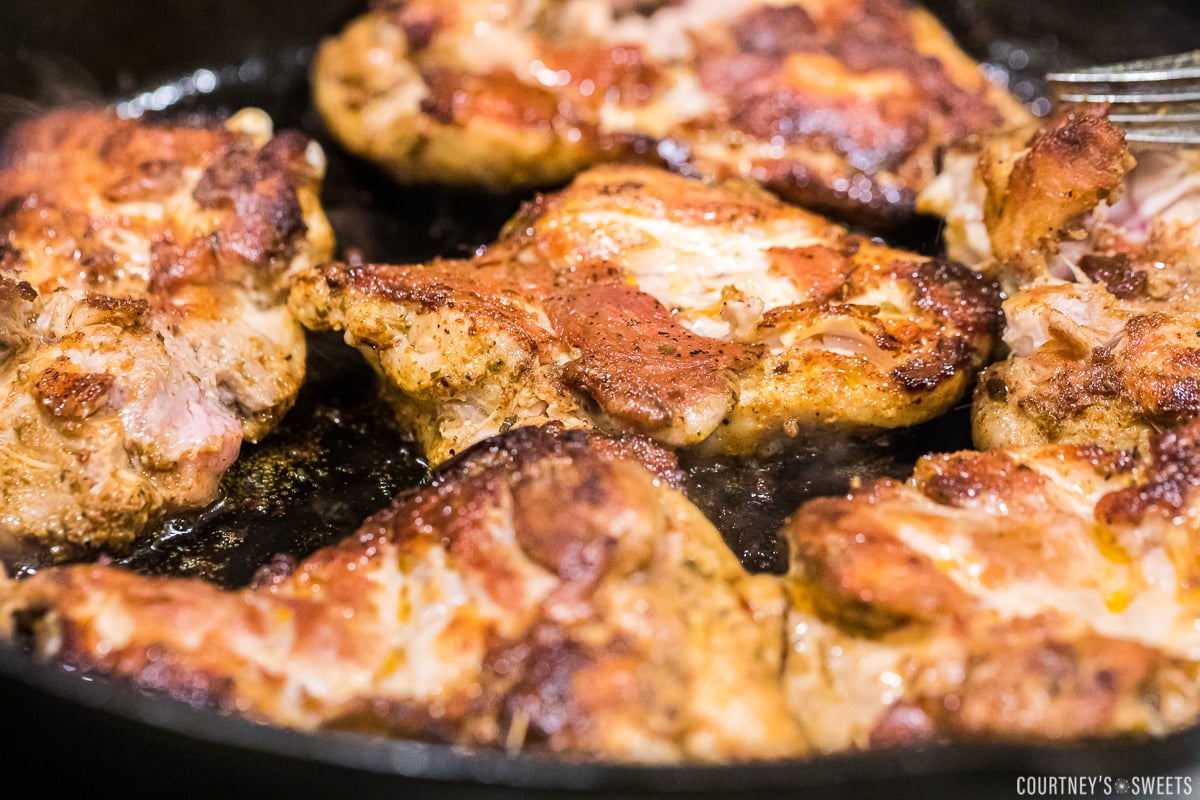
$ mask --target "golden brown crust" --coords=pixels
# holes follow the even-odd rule
[[[1100,109],[1063,112],[1039,129],[979,143],[948,155],[946,170],[925,200],[948,218],[948,252],[998,279],[1011,296],[1005,303],[1007,359],[983,373],[974,396],[973,426],[976,446],[990,448],[1056,443],[1096,443],[1115,448],[1145,444],[1152,433],[1191,420],[1200,410],[1196,302],[1200,271],[1196,245],[1200,238],[1200,160],[1187,149],[1128,149],[1123,131]]]
[[[750,366],[757,358],[754,349],[736,342],[727,343],[693,334],[677,322],[663,305],[650,295],[629,287],[608,285],[586,288],[572,295],[549,298],[545,306],[548,319],[569,346],[576,348],[583,354],[563,367],[564,385],[585,392],[603,408],[606,414],[638,432],[651,432],[681,420],[695,407],[717,402],[723,410],[734,387],[727,373]]]
[[[1026,280],[1045,268],[1045,252],[1051,251],[1080,224],[1081,217],[1106,199],[1116,196],[1133,161],[1126,145],[1124,131],[1109,121],[1103,109],[1096,109],[1083,113],[1066,113],[1060,122],[1049,122],[1034,135],[1026,150],[1009,160],[981,162],[989,197],[984,218],[991,236],[994,255],[1006,268],[1027,270]]]
[[[1005,303],[1009,323],[1004,337],[1012,349],[1008,358],[984,370],[975,391],[974,425],[976,445],[985,449],[1046,443],[1097,443],[1112,447],[1143,446],[1154,432],[1187,422],[1200,413],[1200,349],[1197,345],[1200,316],[1190,310],[1177,310],[1144,296],[1117,298],[1104,283],[1071,284],[1057,283],[1031,286]],[[1119,285],[1126,278],[1107,276]]]
[[[307,326],[345,330],[386,378],[398,418],[416,435],[435,463],[504,428],[553,420],[645,434],[671,446],[697,446],[712,452],[746,453],[776,447],[787,436],[898,427],[930,419],[953,404],[993,346],[1000,324],[998,291],[985,278],[957,265],[875,244],[746,185],[715,187],[649,167],[602,166],[581,173],[566,190],[531,200],[506,227],[499,240],[467,261],[434,261],[424,266],[326,264],[297,283],[290,306]]]
[[[402,181],[447,181],[505,187],[556,184],[592,164],[615,159],[656,160],[690,174],[755,180],[789,200],[858,221],[893,224],[912,218],[915,196],[933,176],[939,149],[965,136],[993,132],[1029,120],[1017,102],[988,82],[931,14],[899,0],[803,1],[779,4],[744,1],[715,6],[693,1],[627,7],[618,1],[581,4],[460,2],[448,4],[416,0],[376,7],[320,46],[314,69],[315,101],[329,127],[351,150],[376,161]]]
[[[291,407],[304,373],[304,334],[283,305],[286,272],[329,257],[332,237],[316,198],[324,164],[305,138],[288,131],[273,137],[267,117],[252,109],[230,119],[130,120],[102,110],[61,110],[18,124],[0,146],[0,281],[5,288],[0,323],[0,415],[5,421],[0,461],[0,501],[7,510],[0,525],[0,555],[25,550],[28,558],[68,559],[95,549],[121,550],[152,520],[173,509],[203,505],[215,497],[217,479],[236,455],[242,438],[259,439]]]
[[[1165,674],[1174,673],[1185,680],[1190,670],[1178,667],[1156,650],[1134,642],[1084,633],[1076,637],[1063,637],[1056,628],[1056,620],[1044,616],[998,624],[981,631],[966,662],[961,684],[900,701],[890,708],[871,734],[872,747],[910,746],[929,740],[948,739],[1031,741],[1057,741],[1091,738],[1122,728],[1124,714],[1140,715],[1137,706],[1141,697],[1157,690]]]
[[[79,422],[95,413],[107,404],[115,380],[114,376],[107,373],[83,373],[63,372],[52,366],[46,368],[35,384],[37,395],[43,405],[53,416]]]
[[[354,537],[312,555],[291,573],[239,592],[223,592],[195,579],[149,578],[108,566],[83,565],[46,568],[30,578],[0,586],[3,634],[34,637],[40,656],[109,675],[189,701],[300,729],[345,728],[516,751],[546,750],[578,757],[633,761],[740,761],[801,753],[803,743],[785,708],[779,680],[785,600],[778,578],[747,575],[700,512],[626,454],[639,454],[655,465],[670,464],[670,455],[645,443],[615,442],[594,433],[550,427],[519,429],[482,443],[445,466],[428,486],[368,519]]]
[[[1200,635],[1196,632],[1194,486],[1200,486],[1195,423],[1157,438],[1149,455],[1084,446],[1061,446],[983,453],[970,451],[925,457],[905,485],[887,479],[846,497],[817,499],[802,506],[784,528],[792,551],[792,645],[785,668],[795,716],[822,748],[884,747],[947,739],[1042,741],[1167,732],[1194,722],[1200,714],[1200,694],[1192,688],[1200,659]]]
[[[1126,143],[1124,131],[1109,120],[1103,107],[1078,111],[1066,110],[1038,125],[1030,124],[998,135],[964,140],[946,153],[939,177],[922,192],[918,207],[947,219],[944,237],[948,256],[996,277],[1009,293],[1045,277],[1069,278],[1078,260],[1086,254],[1106,255],[1108,234],[1099,229],[1099,213],[1124,193],[1128,177],[1136,162]]]
[[[849,628],[880,634],[912,622],[927,623],[947,620],[966,599],[961,589],[938,570],[927,556],[914,552],[875,520],[858,518],[838,500],[819,499],[804,505],[803,520],[815,533],[793,541],[791,550],[794,567],[811,582],[819,612]],[[854,530],[852,540],[840,534],[843,530]],[[821,535],[831,529],[838,532],[831,535]]]
[[[1200,486],[1200,443],[1197,439],[1197,426],[1191,425],[1167,432],[1152,439],[1149,459],[1152,465],[1149,476],[1142,482],[1105,496],[1096,506],[1096,518],[1107,524],[1139,524],[1151,510],[1172,517],[1186,509],[1191,501],[1190,493],[1193,487]]]
[[[1122,300],[1148,297],[1149,280],[1146,271],[1134,269],[1127,253],[1116,253],[1109,255],[1090,253],[1081,258],[1078,265],[1081,272],[1093,282],[1103,284],[1110,293]]]
[[[112,282],[119,268],[112,252],[98,243],[98,228],[111,222],[87,210],[90,198],[98,193],[105,202],[117,206],[129,202],[163,202],[184,188],[183,169],[203,169],[190,194],[200,209],[227,208],[237,212],[226,216],[214,249],[236,253],[241,259],[226,259],[225,270],[270,266],[265,256],[286,256],[284,248],[294,246],[304,227],[297,194],[306,169],[302,163],[307,141],[289,132],[273,138],[261,146],[225,128],[218,120],[193,120],[182,126],[142,123],[92,111],[62,111],[17,127],[7,136],[5,182],[0,191],[0,206],[7,210],[3,224],[10,234],[35,239],[64,229],[88,249],[77,260],[97,270],[89,277],[95,286]],[[200,231],[189,231],[186,219],[166,219],[155,232],[153,227],[132,232],[163,243],[177,242],[185,250]],[[55,284],[43,283],[39,288],[68,285],[67,270]]]

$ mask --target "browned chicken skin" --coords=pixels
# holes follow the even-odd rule
[[[974,432],[976,446],[990,448],[1061,442],[1127,447],[1146,444],[1153,433],[1185,422],[1200,414],[1200,159],[1193,150],[1128,151],[1123,133],[1099,110],[1067,113],[1040,128],[948,155],[944,175],[921,199],[947,218],[948,253],[998,279],[1011,294],[1004,304],[1007,359],[984,370],[975,393]]]
[[[328,264],[297,280],[290,307],[309,328],[343,330],[383,375],[399,419],[417,438],[435,463],[500,430],[550,420],[641,433],[673,447],[695,447],[710,453],[747,453],[773,450],[789,437],[857,433],[916,424],[936,416],[956,402],[992,349],[999,323],[998,294],[991,283],[959,265],[885,247],[746,185],[718,188],[650,167],[604,166],[585,171],[563,192],[539,197],[513,220],[497,242],[469,260],[440,260],[422,266]]]
[[[119,551],[160,515],[173,509],[202,506],[215,498],[219,476],[238,454],[241,441],[260,439],[291,406],[304,376],[305,335],[284,306],[286,272],[329,258],[333,240],[316,197],[325,162],[317,145],[294,133],[273,134],[266,114],[248,109],[223,124],[210,120],[167,122],[122,120],[103,111],[58,111],[16,126],[0,151],[0,420],[0,556],[32,551],[55,561],[97,549]]]
[[[994,275],[1009,293],[1044,277],[1070,277],[1069,263],[1084,253],[1103,246],[1106,236],[1095,229],[1094,211],[1105,201],[1114,200],[1122,193],[1127,173],[1135,164],[1121,129],[1109,121],[1102,108],[1083,112],[1066,112],[1039,125],[1032,123],[994,137],[979,137],[950,149],[944,156],[940,177],[920,195],[920,207],[947,220],[944,237],[949,257]]]
[[[983,134],[1025,123],[1030,117],[1015,100],[989,82],[932,15],[899,0],[808,0],[771,4],[746,0],[694,0],[633,4],[600,0],[566,2],[383,1],[319,47],[314,70],[315,101],[328,126],[350,150],[377,162],[401,181],[445,181],[503,188],[557,184],[596,162],[632,159],[661,161],[688,174],[756,180],[792,202],[861,222],[894,224],[912,217],[915,195],[933,178],[938,149],[969,134]]]
[[[903,745],[946,739],[1046,741],[1134,734],[1160,735],[1194,723],[1200,713],[1200,633],[1195,589],[1200,576],[1195,555],[1200,531],[1200,424],[1158,436],[1149,452],[1112,451],[1093,446],[1048,446],[1010,451],[950,453],[923,458],[908,483],[884,480],[847,497],[818,499],[804,505],[784,528],[791,547],[793,600],[785,681],[794,711],[811,742],[822,749]]]
[[[4,635],[30,633],[43,658],[112,675],[186,700],[301,729],[344,728],[520,751],[530,749],[625,761],[729,761],[788,756],[803,749],[779,684],[786,594],[777,577],[747,575],[711,524],[670,485],[680,479],[672,457],[652,445],[552,427],[515,430],[464,453],[426,488],[368,519],[357,534],[308,558],[293,573],[239,592],[224,592],[198,579],[148,578],[113,567],[89,565],[55,567],[0,588]]]
[[[1174,310],[1152,301],[1115,296],[1104,283],[1057,282],[1027,287],[1005,303],[1009,357],[982,372],[974,397],[973,423],[975,444],[985,449],[1052,442],[1079,443],[1091,442],[1120,447],[1144,446],[1154,433],[1200,417],[1200,309]]]

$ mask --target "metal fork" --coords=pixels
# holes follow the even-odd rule
[[[1051,100],[1060,105],[1108,105],[1110,120],[1124,127],[1128,141],[1159,144],[1200,146],[1200,50],[1178,54],[1048,73],[1046,78]]]

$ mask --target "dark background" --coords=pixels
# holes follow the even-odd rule
[[[1015,797],[1018,775],[1105,775],[1114,779],[1155,772],[1189,776],[1200,793],[1200,733],[1188,732],[1165,740],[1051,748],[971,748],[830,758],[808,763],[698,770],[641,770],[464,756],[444,748],[333,736],[308,737],[217,717],[36,666],[20,653],[0,648],[0,797],[33,780],[36,791],[106,791],[146,797],[546,797],[568,787],[610,797],[649,797],[672,793],[742,797]],[[367,167],[347,157],[329,140],[308,103],[307,65],[315,44],[364,8],[358,0],[195,0],[189,3],[0,0],[0,125],[62,103],[111,99],[153,104],[155,88],[180,97],[168,111],[229,110],[252,103],[269,111],[278,126],[298,127],[323,142],[331,162],[325,202],[340,242],[361,247],[369,259],[416,260],[460,251],[488,240],[521,199],[430,189],[398,191]],[[1200,46],[1200,4],[1190,0],[1127,3],[1078,0],[942,0],[928,3],[972,55],[1008,73],[1011,89],[1029,103],[1043,96],[1039,75],[1048,69],[1182,51]],[[246,547],[259,557],[285,545],[269,536],[256,545],[235,542],[212,557],[212,541],[200,541],[201,554],[189,562],[194,573],[235,586],[248,578],[228,565],[246,563]],[[421,467],[401,443],[367,427],[356,435],[395,450],[391,472],[374,476],[376,491],[361,502],[381,504],[389,492],[421,480]],[[769,566],[771,555],[731,518],[721,527],[744,560]],[[920,432],[899,446],[921,449],[962,447],[961,428],[941,427]],[[833,484],[794,482],[768,485],[772,514],[801,495],[834,490]],[[371,469],[350,459],[313,478],[329,492],[342,492],[337,475],[359,477]],[[151,548],[134,564],[148,572],[184,572],[179,563]],[[694,471],[693,477],[716,501],[745,486],[723,484],[724,476]],[[319,401],[299,406],[292,427],[321,428]],[[366,513],[352,507],[339,514],[324,507],[320,516],[350,527]],[[314,364],[337,382],[357,366]],[[876,467],[882,473],[908,469],[902,458]],[[311,538],[293,546],[302,551],[322,543]],[[754,520],[747,505],[732,515]],[[334,539],[341,529],[334,525],[320,535]]]

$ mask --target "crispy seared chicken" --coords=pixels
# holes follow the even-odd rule
[[[1013,98],[990,83],[932,15],[901,0],[804,0],[789,2],[738,0],[573,0],[569,2],[386,0],[320,46],[314,68],[315,103],[330,129],[350,150],[378,163],[401,181],[446,181],[502,188],[557,185],[593,163],[627,159],[654,160],[689,174],[757,180],[787,200],[867,224],[897,224],[913,217],[915,196],[934,176],[938,149],[969,135],[990,133],[1025,123],[1031,118]]]
[[[1004,304],[1008,324],[1004,336],[1010,352],[1006,359],[985,369],[975,390],[972,425],[975,444],[984,449],[1045,443],[1097,443],[1112,447],[1144,446],[1155,432],[1200,416],[1200,305],[1183,311],[1187,295],[1181,294],[1161,303],[1139,295],[1115,294],[1105,283],[1047,281],[1022,290]]]
[[[1121,129],[1109,121],[1102,109],[1068,113],[1040,125],[1033,124],[993,137],[978,137],[946,151],[939,177],[919,197],[920,208],[947,220],[943,236],[948,257],[996,276],[1010,293],[1034,281],[1048,277],[1071,278],[1081,256],[1117,246],[1111,239],[1120,237],[1132,213],[1111,214],[1110,203],[1122,195],[1127,175],[1135,164]],[[1140,216],[1144,222],[1154,217],[1159,208],[1145,208]],[[1141,221],[1129,233],[1145,232]]]
[[[330,263],[298,279],[290,298],[293,311],[311,329],[342,329],[383,375],[399,420],[414,434],[434,463],[507,428],[550,421],[645,434],[667,445],[718,453],[763,452],[792,436],[866,431],[912,425],[944,412],[961,397],[994,345],[999,323],[998,293],[990,282],[960,265],[887,248],[788,205],[749,184],[719,189],[651,167],[603,166],[584,172],[563,192],[538,197],[511,221],[499,240],[467,260],[442,260],[411,266]]]
[[[1056,442],[1099,443],[1119,448],[1145,443],[1153,432],[1190,420],[1200,411],[1200,154],[1182,149],[1129,152],[1122,132],[1099,111],[1066,115],[1034,133],[999,139],[948,156],[945,173],[921,200],[935,204],[946,219],[949,254],[994,276],[1013,294],[1005,303],[1007,359],[984,371],[975,396],[975,444],[985,448]]]
[[[269,723],[306,730],[347,729],[470,745],[626,761],[737,761],[951,740],[1047,741],[1130,734],[1160,735],[1193,723],[1200,711],[1200,637],[1196,596],[1200,422],[1157,438],[1146,454],[1087,446],[1049,446],[1009,452],[964,452],[926,457],[906,484],[887,479],[845,497],[820,498],[804,505],[785,526],[792,559],[788,576],[747,575],[708,522],[671,486],[680,476],[671,455],[647,442],[549,426],[517,429],[473,448],[442,468],[432,484],[370,518],[355,536],[311,556],[291,572],[267,568],[247,590],[223,591],[198,579],[148,577],[103,564],[60,566],[0,585],[2,637],[31,643],[40,658]]]
[[[906,484],[886,479],[846,497],[817,499],[804,505],[787,523],[793,595],[785,678],[794,713],[811,745],[823,750],[915,744],[946,739],[1041,741],[1120,735],[1160,735],[1195,722],[1200,714],[1200,604],[1196,591],[1200,581],[1200,422],[1155,438],[1149,451],[1106,450],[1095,446],[1055,446],[983,453],[971,451],[925,457]]]
[[[786,594],[778,577],[746,574],[714,528],[672,485],[681,478],[672,455],[645,441],[608,439],[596,433],[551,427],[518,429],[470,450],[444,469],[428,487],[370,518],[355,536],[309,557],[290,574],[268,576],[243,591],[222,591],[198,579],[146,577],[107,565],[58,566],[0,588],[1,626],[6,636],[32,636],[42,658],[131,681],[141,687],[299,730],[348,729],[519,751],[529,749],[624,761],[725,761],[781,757],[799,752],[803,744],[783,698],[780,676]]]
[[[292,405],[304,374],[304,331],[287,311],[284,275],[330,257],[332,234],[317,201],[324,160],[318,146],[295,133],[272,134],[270,120],[259,110],[245,110],[223,124],[209,120],[138,122],[88,110],[55,112],[15,127],[0,150],[0,483],[0,556],[33,552],[59,561],[94,550],[121,550],[157,516],[174,509],[202,506],[215,498],[219,476],[238,454],[241,441],[261,438]]]

